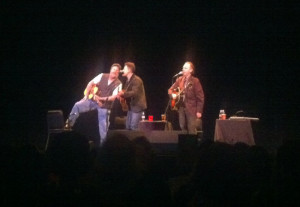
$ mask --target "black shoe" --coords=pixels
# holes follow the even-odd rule
[[[68,118],[64,127],[65,130],[71,130],[72,128],[72,126],[70,124]]]

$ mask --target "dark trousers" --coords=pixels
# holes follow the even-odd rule
[[[197,120],[196,113],[190,113],[185,107],[181,107],[178,109],[179,119],[179,123],[181,130],[185,131],[189,134],[197,134],[196,123],[196,118]]]

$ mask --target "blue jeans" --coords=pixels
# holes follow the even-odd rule
[[[141,119],[142,114],[142,110],[141,112],[137,112],[129,111],[127,113],[126,125],[126,129],[131,130],[138,130],[138,125]]]
[[[82,113],[87,112],[92,110],[96,110],[97,108],[98,114],[98,122],[100,138],[100,144],[103,143],[106,138],[108,129],[110,123],[109,122],[110,110],[108,109],[99,107],[97,103],[91,100],[87,99],[83,99],[77,102],[76,102],[72,109],[68,119],[70,127],[74,126],[75,123],[81,112]]]

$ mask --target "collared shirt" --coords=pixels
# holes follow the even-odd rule
[[[94,84],[98,84],[101,80],[103,75],[103,73],[102,73],[97,76],[92,80]],[[123,90],[122,89],[122,84],[121,84],[117,86],[114,90],[112,94],[113,95],[117,95],[119,91]]]

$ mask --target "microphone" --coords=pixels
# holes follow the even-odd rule
[[[180,72],[173,76],[173,78],[179,76],[183,74],[183,72],[181,70]]]

